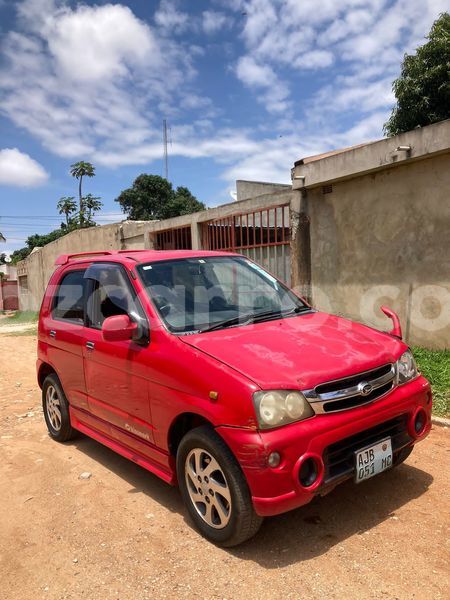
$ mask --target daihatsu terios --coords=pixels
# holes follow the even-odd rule
[[[46,292],[40,313],[37,371],[42,392],[45,419],[51,437],[63,443],[79,431],[95,439],[172,484],[177,483],[194,524],[206,538],[224,546],[237,545],[255,534],[264,518],[297,508],[352,477],[357,484],[402,462],[430,430],[431,394],[429,383],[418,373],[412,354],[400,338],[398,326],[389,334],[314,309],[269,273],[246,257],[229,253],[194,251],[127,251],[61,256]]]

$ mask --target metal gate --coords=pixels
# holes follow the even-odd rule
[[[156,238],[155,249],[160,250],[167,250],[176,249],[174,250],[192,249],[191,227],[189,226],[160,231],[156,233]]]
[[[285,204],[213,220],[203,224],[203,248],[211,250],[218,250],[242,253],[260,264],[289,285],[290,281],[290,243],[291,237],[289,204]]]
[[[17,281],[13,280],[0,281],[0,306],[1,310],[18,310],[19,306],[18,299],[18,285]]]

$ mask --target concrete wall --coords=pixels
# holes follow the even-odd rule
[[[421,161],[398,164],[395,169],[387,169],[332,184],[332,193],[323,194],[321,186],[306,191],[311,228],[311,266],[312,300],[319,308],[344,315],[384,329],[390,329],[390,322],[379,310],[380,304],[386,304],[399,313],[405,337],[409,343],[439,348],[450,347],[450,154],[439,154]]]
[[[236,180],[237,201],[240,201],[258,197],[264,195],[291,190],[291,185],[269,183],[267,182],[259,182],[243,180]]]
[[[346,179],[351,179],[366,174],[397,167],[401,164],[409,164],[443,153],[450,152],[450,119],[445,121],[424,127],[389,138],[339,151],[331,152],[321,156],[302,159],[296,162],[292,171],[293,183],[293,189],[310,189]]]
[[[81,230],[77,230],[39,249],[35,249],[31,255],[18,264],[19,298],[20,310],[38,310],[49,279],[55,268],[54,264],[57,257],[62,254],[102,250],[135,249],[153,249],[157,232],[173,228],[187,226],[191,226],[192,245],[193,249],[202,249],[202,237],[201,233],[202,223],[218,218],[285,203],[290,203],[292,196],[291,186],[279,185],[257,184],[258,192],[270,189],[269,193],[261,194],[254,198],[233,202],[195,213],[161,221],[126,222]]]
[[[157,232],[173,228],[190,226],[193,249],[202,248],[202,223],[216,219],[289,203],[291,219],[291,283],[320,309],[350,317],[382,329],[390,329],[391,323],[378,309],[382,303],[394,308],[400,316],[408,343],[438,348],[450,347],[450,121],[446,121],[391,138],[322,156],[296,161],[293,171],[293,186],[241,181],[236,183],[240,200],[193,214],[157,222],[130,222],[74,232],[35,252],[18,266],[20,309],[37,310],[58,254],[99,250],[153,248]],[[406,152],[398,146],[410,147]]]
[[[149,221],[140,221],[138,222],[126,222],[79,230],[74,231],[42,248],[36,248],[28,258],[18,263],[17,268],[19,287],[19,304],[21,310],[38,310],[47,284],[55,268],[54,264],[57,257],[62,254],[103,250],[144,249],[144,231],[149,225]]]
[[[0,264],[0,273],[4,273],[3,274],[4,279],[12,280],[16,280],[17,278],[17,268],[13,265],[7,263],[5,264]]]
[[[192,249],[198,249],[202,248],[202,239],[201,230],[202,224],[212,220],[238,214],[244,214],[249,211],[261,209],[291,202],[293,195],[291,186],[279,186],[275,183],[276,190],[265,194],[261,194],[256,197],[225,204],[189,215],[185,215],[161,221],[151,223],[147,228],[145,235],[145,248],[153,249],[155,242],[155,234],[160,231],[178,227],[191,226],[192,244]],[[280,191],[277,187],[281,187]]]
[[[293,205],[293,255],[298,257],[293,263],[293,283],[303,289],[309,277],[309,288],[313,303],[319,308],[344,315],[380,328],[390,329],[390,322],[379,310],[379,304],[387,304],[399,313],[405,338],[409,343],[438,348],[450,348],[450,120],[442,122],[367,144],[298,160],[292,170],[294,196]],[[309,238],[305,240],[305,230],[309,228]]]

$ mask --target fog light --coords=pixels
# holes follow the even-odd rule
[[[427,419],[425,414],[424,411],[420,410],[416,415],[414,422],[414,428],[417,435],[421,434],[425,428]]]
[[[299,474],[299,478],[300,482],[303,487],[309,487],[313,485],[317,479],[318,475],[318,469],[315,461],[311,458],[308,458],[302,463]]]
[[[274,468],[278,467],[281,461],[281,457],[279,453],[277,452],[271,452],[269,456],[267,461],[268,465],[272,468]]]

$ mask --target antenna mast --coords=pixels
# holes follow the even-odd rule
[[[166,180],[169,180],[168,167],[168,144],[167,125],[167,121],[165,118],[163,121],[163,134],[164,156],[164,160],[165,176]]]

